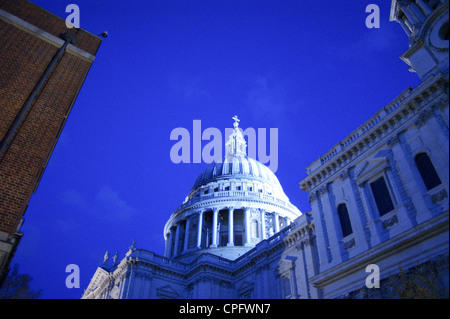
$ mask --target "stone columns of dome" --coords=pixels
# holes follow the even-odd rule
[[[278,233],[280,229],[280,225],[279,214],[275,212],[274,215],[275,223],[274,227],[275,229],[275,233]]]
[[[173,253],[173,257],[177,256],[178,254],[180,238],[180,227],[179,222],[176,226],[175,239],[174,249]]]
[[[229,209],[228,226],[228,241],[227,246],[234,246],[234,222],[233,218],[234,216],[234,207],[230,207]]]
[[[170,258],[172,253],[172,249],[173,235],[173,229],[174,228],[170,229],[169,234],[167,241],[166,248],[166,257],[168,257]]]
[[[212,245],[211,243],[210,247],[213,248],[217,247],[217,242],[218,224],[218,218],[219,208],[214,208],[213,212],[213,216],[212,233]]]
[[[184,243],[183,251],[187,251],[188,250],[189,232],[190,224],[190,220],[189,216],[186,220],[185,226]]]
[[[245,240],[245,246],[251,246],[251,242],[250,233],[251,233],[250,228],[249,217],[250,219],[250,208],[246,207],[244,207],[244,222]]]
[[[266,231],[265,216],[265,211],[263,210],[261,210],[261,236],[262,240],[267,239]]]
[[[200,211],[200,213],[198,215],[198,224],[197,243],[197,248],[201,248],[202,239],[202,235],[203,219],[203,215],[204,211]]]

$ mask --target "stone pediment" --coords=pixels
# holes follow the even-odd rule
[[[157,293],[157,297],[161,299],[177,299],[179,296],[177,292],[169,285],[167,285],[156,289]]]
[[[276,270],[278,273],[282,273],[292,269],[297,258],[298,257],[292,256],[286,256],[278,262]]]
[[[378,157],[374,157],[369,159],[365,161],[359,165],[355,168],[355,179],[359,182],[363,182],[363,181],[368,179],[375,174],[379,173],[382,170],[388,167],[388,160],[387,158],[383,156]]]
[[[89,285],[85,291],[85,295],[87,295],[90,293],[95,292],[95,291],[101,283],[105,282],[105,280],[110,274],[110,273],[101,267],[98,267]]]

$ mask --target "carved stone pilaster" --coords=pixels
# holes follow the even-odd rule
[[[313,192],[309,194],[308,200],[310,204],[315,201],[317,200],[317,196],[316,192]]]
[[[314,236],[307,236],[295,241],[297,242],[293,245],[297,250],[301,250],[308,246],[312,246],[314,242]]]
[[[327,185],[323,185],[325,186],[321,186],[318,190],[319,194],[321,195],[325,194],[328,190],[328,189]]]
[[[341,171],[339,175],[339,178],[343,181],[348,178],[349,178],[349,171],[346,169],[345,169]]]
[[[418,114],[417,118],[414,122],[415,125],[420,128],[421,127],[423,126],[432,113],[432,109],[428,107],[427,107]]]
[[[135,273],[135,278],[145,280],[150,280],[154,277],[149,273],[144,271],[139,271]]]
[[[392,147],[401,141],[400,140],[398,136],[399,135],[395,135],[391,136],[389,139],[388,138],[386,142],[388,146]]]

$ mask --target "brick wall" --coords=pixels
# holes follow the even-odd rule
[[[38,183],[63,126],[93,61],[70,52],[66,51],[43,88],[8,150],[0,160],[0,232],[8,233],[12,236],[27,206],[28,202]],[[0,141],[1,141],[39,79],[57,51],[59,47],[34,33],[4,20],[0,19]],[[76,47],[93,55],[98,51],[101,39],[81,29],[67,29],[64,20],[25,0],[0,0],[0,9],[5,11],[59,38],[64,33],[71,32],[76,35]]]

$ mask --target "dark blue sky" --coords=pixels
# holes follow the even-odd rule
[[[164,252],[163,228],[170,215],[182,202],[206,164],[173,164],[170,158],[170,149],[176,142],[170,140],[171,130],[182,126],[192,133],[193,120],[202,120],[202,128],[215,127],[222,131],[233,126],[232,116],[239,115],[242,128],[278,128],[278,178],[291,202],[303,212],[311,211],[306,194],[298,188],[298,182],[306,176],[305,168],[402,92],[408,86],[415,87],[420,81],[398,57],[408,47],[408,40],[400,25],[389,21],[390,0],[368,1],[355,0],[311,1],[202,0],[63,1],[33,0],[36,4],[61,17],[66,17],[65,8],[70,3],[78,4],[81,11],[81,28],[95,34],[108,30],[109,36],[102,44],[36,192],[31,199],[22,230],[25,234],[12,263],[19,263],[19,271],[33,276],[33,289],[43,289],[43,298],[80,298],[108,249],[112,254],[118,251],[121,260],[135,237],[138,247],[160,254]],[[67,289],[65,268],[69,263],[80,266],[81,289]],[[365,7],[370,3],[380,5],[381,28],[367,29]]]

